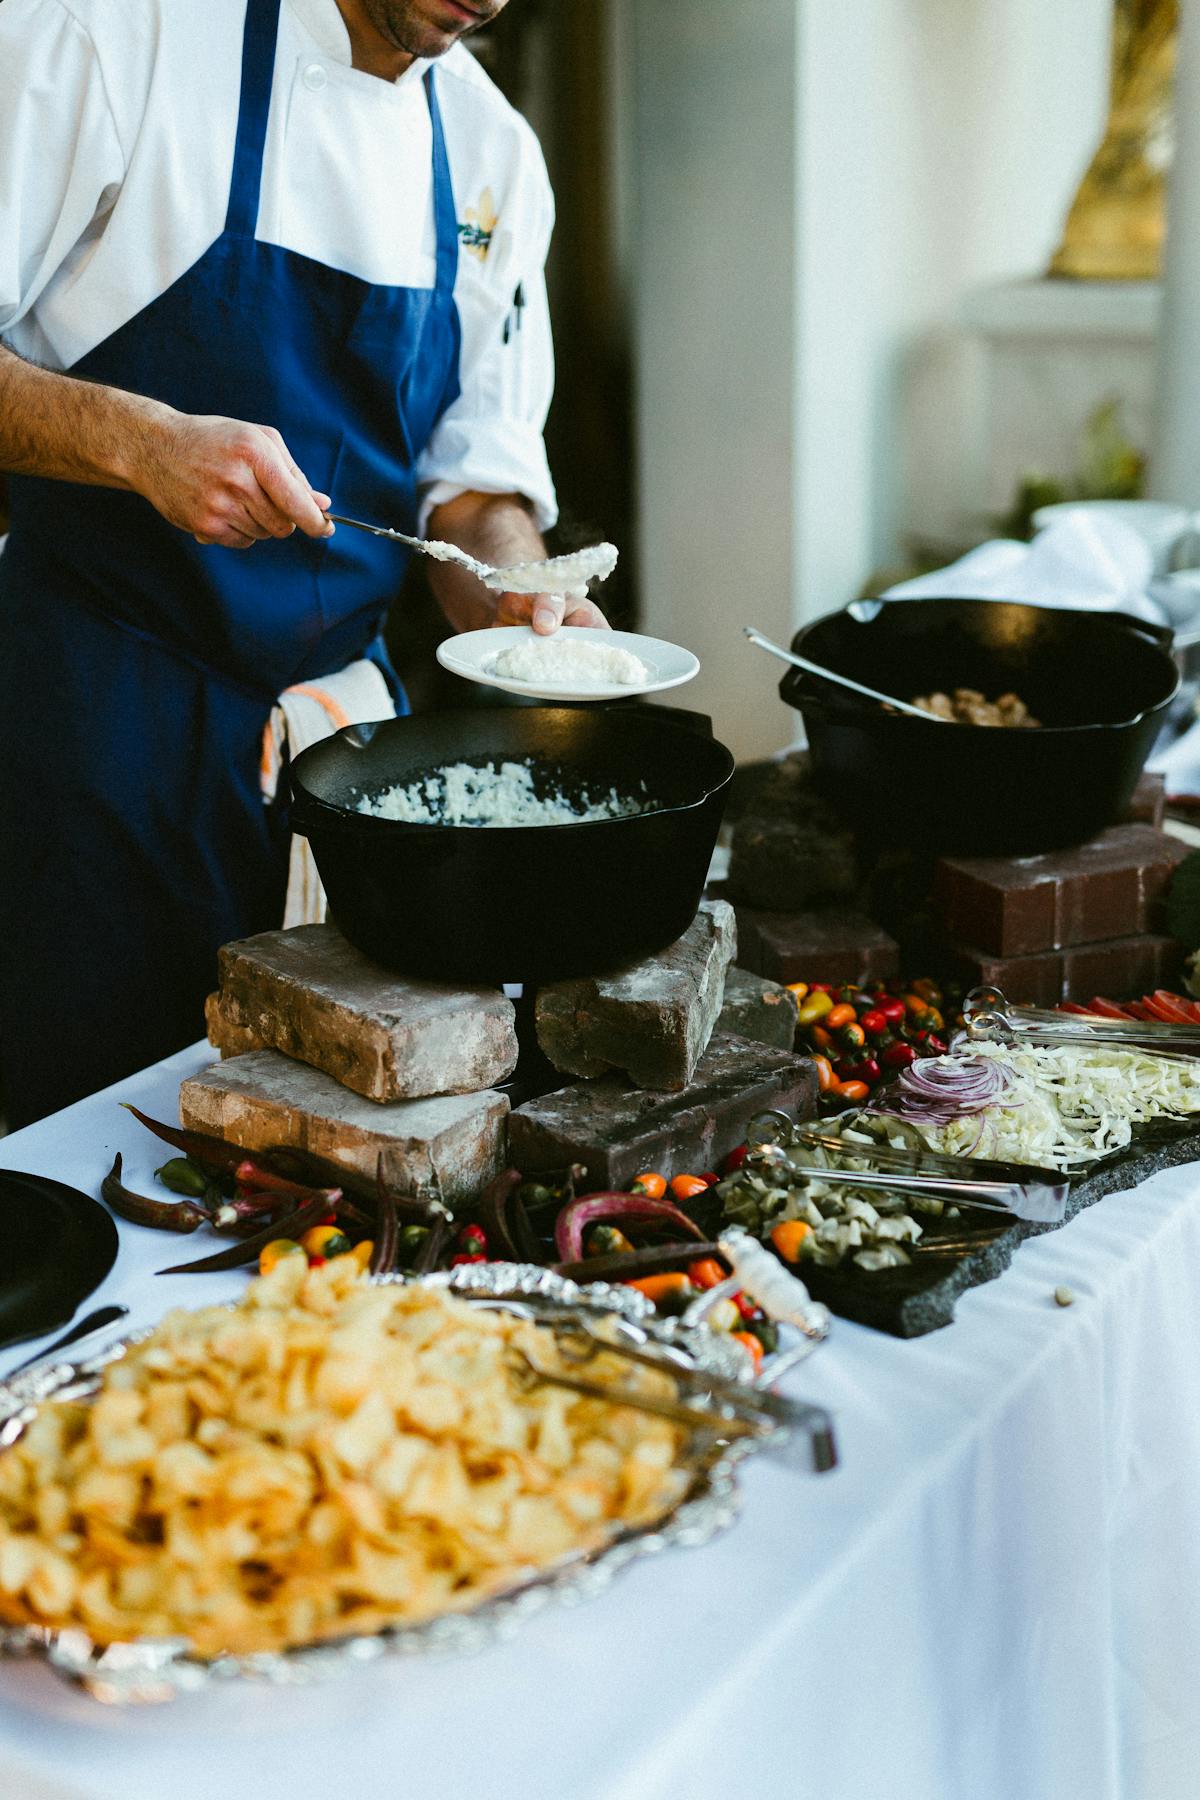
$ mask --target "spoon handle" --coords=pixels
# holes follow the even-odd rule
[[[129,1309],[122,1305],[107,1305],[88,1314],[46,1348],[35,1352],[30,1356],[7,1371],[2,1379],[6,1380],[42,1361],[86,1337],[104,1329],[127,1315]]]
[[[876,701],[894,710],[926,722],[953,723],[932,713],[874,689],[824,667],[779,646],[751,626],[744,626],[744,633],[753,644],[778,658],[819,678],[852,691],[863,697]]]
[[[440,540],[424,540],[393,529],[375,525],[329,511],[324,516],[332,522],[396,541],[432,559],[450,563],[464,568],[481,580],[496,573],[491,566],[480,562],[455,546]]]

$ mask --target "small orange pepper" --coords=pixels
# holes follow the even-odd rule
[[[816,1068],[819,1090],[821,1094],[831,1093],[837,1088],[838,1084],[831,1064],[828,1058],[822,1055],[814,1055],[812,1059]]]
[[[822,1053],[827,1052],[832,1048],[833,1042],[831,1035],[827,1030],[820,1026],[809,1027],[808,1038],[813,1049]]]
[[[709,1183],[701,1177],[693,1174],[679,1174],[672,1178],[670,1185],[671,1192],[677,1200],[684,1201],[707,1191]]]
[[[789,1220],[780,1222],[773,1227],[770,1233],[772,1243],[783,1259],[792,1264],[799,1260],[801,1247],[805,1240],[811,1233],[811,1227],[807,1222],[800,1220]]]
[[[860,1105],[868,1099],[871,1090],[866,1082],[859,1080],[847,1080],[839,1083],[836,1092],[839,1097],[855,1105]]]
[[[373,1240],[366,1239],[361,1241],[353,1247],[351,1254],[353,1258],[358,1264],[361,1270],[366,1270],[369,1266],[375,1247]]]
[[[833,1007],[824,1018],[824,1027],[830,1031],[835,1031],[857,1020],[857,1010],[849,1003],[843,1003]]]
[[[666,1191],[667,1181],[661,1174],[654,1172],[645,1172],[636,1176],[631,1186],[631,1192],[639,1192],[650,1198],[657,1199],[662,1198]]]
[[[622,1283],[639,1291],[656,1304],[662,1299],[674,1295],[682,1295],[693,1291],[691,1282],[686,1274],[677,1272],[669,1272],[638,1278],[632,1278]]]
[[[731,1337],[739,1343],[751,1354],[756,1371],[762,1363],[764,1353],[763,1346],[760,1340],[755,1334],[748,1332],[733,1332]]]
[[[699,1290],[707,1290],[717,1286],[726,1279],[726,1271],[714,1257],[701,1258],[690,1264],[687,1271],[688,1278]]]
[[[794,995],[798,1001],[804,999],[810,991],[809,984],[802,982],[796,982],[794,983],[786,984],[786,990]]]
[[[342,1229],[335,1224],[316,1226],[305,1232],[300,1240],[301,1245],[311,1258],[318,1257],[328,1260],[339,1255],[351,1253],[352,1246]]]

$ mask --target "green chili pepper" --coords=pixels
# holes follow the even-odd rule
[[[155,1171],[156,1178],[172,1192],[186,1197],[202,1199],[206,1197],[210,1184],[210,1178],[207,1172],[184,1155],[171,1159]]]

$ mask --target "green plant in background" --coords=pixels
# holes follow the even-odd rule
[[[1072,476],[1052,476],[1039,471],[1027,471],[1019,480],[1011,511],[997,523],[1006,536],[1029,538],[1033,535],[1032,516],[1042,506],[1074,500],[1111,499],[1136,499],[1144,493],[1145,457],[1128,438],[1121,423],[1122,401],[1115,398],[1103,402],[1088,416],[1081,439],[1079,466]]]

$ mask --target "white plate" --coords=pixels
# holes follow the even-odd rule
[[[645,663],[648,673],[646,683],[631,685],[617,683],[581,688],[572,685],[532,684],[500,677],[488,672],[502,652],[533,635],[528,626],[489,628],[451,636],[438,647],[437,659],[444,668],[466,679],[521,696],[562,701],[598,701],[632,697],[662,691],[690,681],[699,671],[699,661],[692,653],[676,645],[652,637],[618,631],[603,633],[604,643],[628,651]],[[594,641],[601,635],[593,628],[563,626],[560,635]]]

